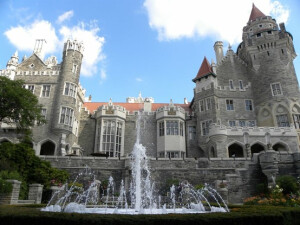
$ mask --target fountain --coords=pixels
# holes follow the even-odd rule
[[[170,187],[169,198],[166,202],[162,202],[162,196],[154,196],[153,191],[155,186],[151,182],[151,175],[145,147],[140,142],[140,131],[141,113],[139,113],[137,123],[137,138],[132,153],[132,162],[131,164],[132,176],[129,193],[126,193],[123,180],[121,182],[119,195],[115,201],[114,191],[115,185],[112,177],[109,178],[105,192],[107,194],[99,198],[99,189],[101,182],[95,179],[95,176],[91,170],[86,168],[84,172],[78,174],[73,183],[64,186],[64,191],[55,192],[48,204],[42,211],[89,213],[110,214],[155,214],[178,213],[194,213],[217,212],[230,212],[224,201],[217,191],[206,184],[203,188],[197,190],[186,181],[180,183],[178,187],[174,186]],[[85,184],[82,188],[76,185],[78,180],[85,180]],[[209,201],[213,201],[217,206],[212,206]],[[104,204],[98,204],[104,201]],[[130,202],[130,207],[127,203]]]

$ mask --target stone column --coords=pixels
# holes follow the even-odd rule
[[[5,180],[8,182],[12,184],[13,188],[12,187],[12,192],[7,194],[0,195],[0,204],[16,204],[18,203],[20,188],[21,182],[16,180]]]
[[[279,170],[278,167],[278,154],[276,151],[272,150],[267,150],[267,151],[260,153],[258,157],[259,158],[259,162],[263,173],[267,176],[268,182],[268,187],[271,188],[275,186],[276,185],[275,180]]]
[[[32,184],[30,185],[29,186],[29,191],[28,200],[34,200],[35,202],[35,204],[40,204],[42,199],[43,185],[39,184]]]

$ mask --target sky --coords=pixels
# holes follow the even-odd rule
[[[185,97],[190,102],[193,97],[193,91],[195,84],[191,81],[196,75],[205,55],[209,61],[216,61],[213,46],[216,41],[223,41],[225,54],[230,44],[235,52],[242,37],[242,28],[248,22],[253,3],[266,15],[271,15],[278,23],[284,22],[287,30],[293,35],[296,53],[300,54],[300,0],[282,0],[278,1],[268,0],[211,0],[207,1],[201,0],[90,0],[86,1],[78,0],[0,0],[0,69],[5,69],[7,62],[14,53],[18,51],[20,63],[25,54],[28,58],[32,53],[36,39],[45,39],[47,43],[43,44],[43,54],[45,59],[53,55],[57,57],[59,64],[62,58],[63,43],[68,39],[75,39],[83,43],[85,47],[80,79],[80,83],[86,90],[86,96],[92,95],[92,102],[108,102],[110,98],[115,102],[125,102],[127,97],[137,97],[140,91],[143,97],[153,97],[156,103],[169,103],[171,98],[174,103],[183,103]],[[300,56],[293,60],[298,78],[300,78]]]

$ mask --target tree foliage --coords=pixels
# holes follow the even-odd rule
[[[42,106],[38,102],[38,98],[30,91],[22,87],[24,83],[22,80],[11,80],[5,77],[0,76],[0,122],[11,123],[15,123],[19,129],[26,129],[34,125],[35,121],[39,124],[45,123],[44,117],[41,112]]]
[[[51,167],[50,163],[41,159],[35,155],[34,151],[28,144],[24,143],[14,144],[8,142],[0,144],[0,171],[9,171],[2,174],[3,179],[17,179],[21,181],[22,183],[20,197],[22,198],[26,198],[27,191],[27,184],[38,183],[43,184],[45,188],[49,188],[53,181],[59,183],[63,183],[67,180],[69,175],[66,171],[61,170]],[[19,174],[21,178],[19,179],[15,175]],[[11,175],[5,175],[9,173]],[[10,176],[14,175],[14,177]],[[1,178],[1,172],[0,175]]]

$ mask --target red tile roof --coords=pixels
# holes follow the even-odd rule
[[[124,107],[127,111],[132,112],[142,110],[144,109],[143,103],[121,103],[117,102],[112,104]],[[83,106],[84,107],[91,113],[92,113],[97,110],[100,106],[104,105],[108,105],[108,103],[106,102],[85,102]],[[156,111],[158,108],[169,105],[169,103],[152,103],[152,111]],[[189,106],[190,106],[190,102],[189,104],[174,104],[175,106],[179,106],[183,108],[185,111],[190,112],[191,110]]]
[[[194,82],[203,77],[210,74],[214,74],[212,70],[211,66],[206,57],[204,57],[204,58],[198,72],[196,77],[193,80]]]
[[[254,4],[253,2],[252,10],[249,18],[249,22],[254,20],[260,17],[265,17],[264,13],[261,12]]]

